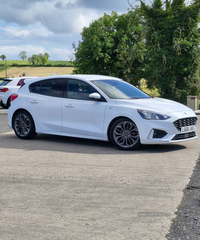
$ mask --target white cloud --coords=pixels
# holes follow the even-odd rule
[[[10,26],[6,27],[0,29],[4,31],[6,35],[14,36],[16,37],[27,36],[29,33],[29,31],[27,30],[17,28],[15,27]]]
[[[71,55],[72,49],[72,43],[81,40],[80,34],[84,26],[88,27],[91,22],[103,16],[104,12],[110,13],[112,10],[117,11],[120,13],[125,12],[129,6],[126,0],[103,0],[99,1],[91,0],[8,0],[6,1],[0,1],[0,46],[0,51],[7,56],[7,59],[16,59],[20,51],[27,51],[28,55],[35,54],[42,52],[49,52],[51,60],[61,59],[68,60],[68,55]]]
[[[31,28],[31,29],[15,27],[11,26],[6,26],[8,27],[4,27],[0,28],[4,33],[4,36],[11,37],[9,38],[15,37],[19,38],[18,37],[22,38],[35,35],[36,36],[41,37],[45,37],[54,35],[53,33],[49,31],[45,28],[44,27],[40,28]]]
[[[73,24],[74,30],[74,32],[80,32],[78,33],[82,32],[83,28],[84,27],[88,27],[92,21],[93,21],[99,18],[100,17],[97,13],[97,12],[89,10],[88,10],[83,14],[80,10],[80,14],[78,14],[76,20]]]
[[[33,54],[40,53],[44,53],[45,51],[45,49],[41,46],[23,45],[25,46],[11,46],[10,45],[6,46],[0,47],[0,55],[3,54],[5,54],[7,56],[15,56],[15,58],[14,57],[13,60],[18,58],[16,58],[17,57],[21,51],[26,51],[31,56]]]
[[[102,0],[100,1],[88,0],[27,0],[7,0],[9,1],[4,1],[3,6],[0,2],[0,19],[1,19],[8,23],[15,23],[21,26],[26,26],[35,24],[39,22],[46,28],[51,31],[57,33],[71,33],[76,32],[83,28],[83,26],[88,25],[91,20],[95,19],[102,15],[104,11],[111,12],[112,10],[125,11],[129,7],[127,0],[122,0],[118,1],[114,0]]]
[[[50,49],[51,54],[50,55],[50,59],[53,55],[54,59],[63,60],[69,60],[69,56],[73,55],[73,51],[65,48],[52,48],[54,49]]]
[[[21,41],[22,42],[27,41],[27,39],[31,40],[32,39],[37,38],[38,40],[44,38],[48,38],[54,36],[54,33],[43,27],[44,26],[32,25],[34,26],[27,27],[13,26],[0,27],[1,33],[1,38],[0,42],[6,39],[15,42]]]

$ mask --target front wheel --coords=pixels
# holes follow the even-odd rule
[[[139,132],[137,127],[135,123],[130,120],[126,118],[120,118],[111,126],[109,134],[110,139],[113,144],[118,148],[122,150],[132,150],[137,149],[140,145],[140,141]]]
[[[18,112],[14,115],[13,122],[13,128],[15,132],[15,133],[19,138],[24,139],[30,139],[35,137],[36,135],[34,122],[30,114],[26,111],[23,110]]]

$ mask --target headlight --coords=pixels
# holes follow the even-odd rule
[[[149,111],[145,110],[138,110],[140,109],[137,110],[140,115],[143,119],[152,120],[166,120],[170,118],[170,116],[164,115]]]

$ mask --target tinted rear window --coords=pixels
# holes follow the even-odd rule
[[[57,97],[63,97],[63,93],[65,84],[65,79],[48,79],[50,80],[45,80],[36,82],[31,84],[29,87],[30,92],[39,94],[48,96]]]

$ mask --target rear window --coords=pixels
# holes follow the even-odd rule
[[[0,86],[5,86],[6,85],[10,82],[12,81],[10,80],[8,80],[4,79],[1,83],[0,81]]]
[[[17,85],[18,86],[23,86],[24,84],[24,80],[26,79],[20,79]]]
[[[65,84],[65,79],[51,79],[47,80],[44,80],[33,83],[29,86],[29,88],[30,92],[43,95],[54,97],[63,97],[64,88]]]

